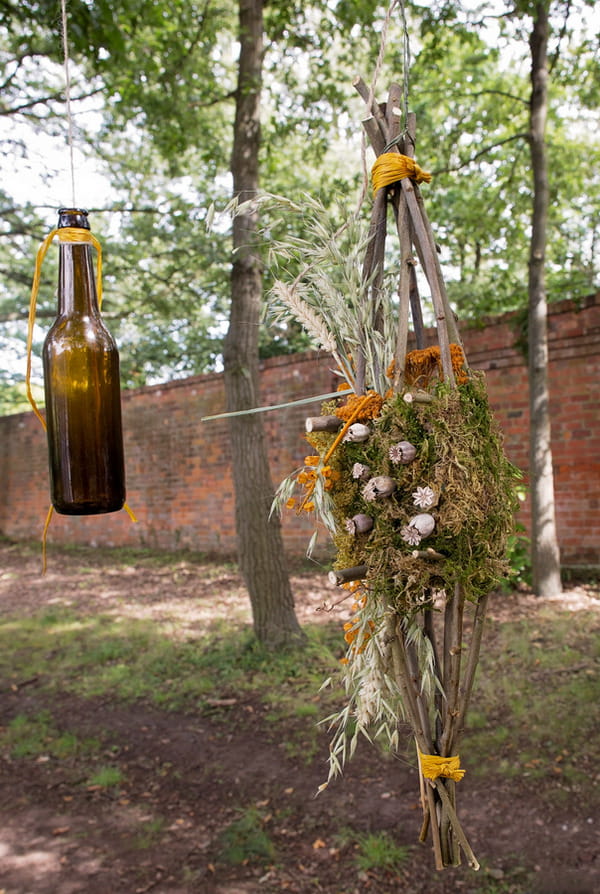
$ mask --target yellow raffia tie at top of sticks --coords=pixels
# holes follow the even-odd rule
[[[434,755],[429,755],[423,754],[419,749],[419,758],[422,775],[429,779],[434,780],[440,776],[446,777],[458,782],[462,779],[466,771],[460,768],[460,755],[446,757]]]
[[[424,182],[431,183],[432,175],[420,168],[414,159],[396,152],[388,152],[380,155],[373,164],[372,174],[373,191],[375,195],[379,189],[397,182],[408,177],[418,183]]]

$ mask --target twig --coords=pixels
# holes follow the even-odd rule
[[[456,719],[459,712],[458,704],[459,698],[463,626],[463,615],[465,600],[464,587],[457,582],[452,598],[446,604],[444,630],[444,670],[443,683],[446,696],[446,716],[439,751],[441,756],[449,756],[452,752],[455,742]]]
[[[470,867],[475,870],[479,869],[480,865],[472,850],[460,823],[454,807],[451,802],[444,783],[441,778],[437,778],[433,783],[445,809],[448,813],[453,830],[464,852]]]
[[[431,295],[434,308],[443,371],[446,382],[452,387],[456,386],[452,365],[449,347],[448,320],[439,277],[439,265],[434,244],[430,241],[429,234],[424,222],[425,216],[417,200],[415,184],[407,177],[400,181],[401,187],[406,197],[409,212],[414,229],[414,242],[419,245],[424,268],[431,291]]]
[[[463,681],[460,690],[460,704],[456,725],[457,737],[463,730],[478,663],[484,624],[489,598],[489,594],[485,594],[478,602],[475,612],[468,658]]]

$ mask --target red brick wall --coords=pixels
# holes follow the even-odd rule
[[[224,410],[223,377],[211,374],[123,393],[123,405],[129,504],[138,515],[139,524],[132,524],[125,512],[105,516],[72,518],[54,515],[48,542],[78,542],[102,545],[146,545],[169,549],[187,547],[203,552],[231,554],[235,551],[234,503],[226,420],[201,423],[201,417]],[[552,305],[549,324],[551,405],[558,530],[563,563],[600,565],[600,525],[597,514],[600,500],[600,447],[598,386],[600,382],[600,294],[577,306],[567,301]],[[463,331],[466,353],[472,366],[486,371],[490,400],[505,436],[506,450],[511,460],[523,470],[528,466],[528,402],[526,361],[517,343],[517,314],[488,320],[484,328],[470,327]],[[45,434],[32,412],[0,418],[0,533],[18,539],[39,539],[48,505]],[[278,403],[330,391],[334,385],[329,356],[310,353],[269,359],[262,365],[262,404]],[[263,417],[269,437],[272,473],[275,484],[300,464],[307,451],[303,436],[305,416],[318,411],[318,405],[304,406],[266,413]],[[286,513],[284,529],[285,546],[291,554],[303,555],[312,529],[309,520]],[[523,522],[529,522],[526,503],[521,514]]]

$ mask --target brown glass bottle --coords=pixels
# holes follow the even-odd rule
[[[118,352],[114,341],[101,319],[98,304],[91,244],[84,242],[60,242],[59,253],[58,316],[45,338],[43,357],[51,497],[56,512],[69,515],[97,514],[121,510],[125,500],[124,456],[123,452]],[[60,209],[58,227],[90,230],[86,212],[80,209]]]

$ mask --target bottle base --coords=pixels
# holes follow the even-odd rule
[[[70,516],[93,515],[106,514],[119,511],[124,507],[124,500],[119,503],[110,503],[110,504],[94,502],[72,503],[58,503],[52,502],[53,508],[58,514]]]

